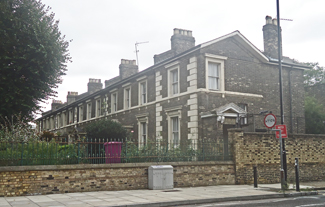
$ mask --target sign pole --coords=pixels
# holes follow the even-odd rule
[[[282,57],[282,39],[281,35],[280,18],[280,11],[279,0],[276,0],[277,10],[277,20],[278,38],[278,55],[279,73],[279,81],[280,99],[280,104],[281,122],[282,126],[284,123],[284,115],[283,96],[283,92],[282,73],[282,61],[281,63]],[[285,142],[284,139],[282,145],[284,154],[283,156],[284,162],[285,180],[287,180],[287,163],[285,147]]]
[[[281,165],[280,172],[281,190],[284,191],[285,183],[284,174],[284,170],[283,155],[283,148],[282,144],[283,144],[282,140],[283,140],[282,138],[282,134],[281,129],[272,129],[272,131],[276,131],[279,132],[279,136],[280,152],[280,161]]]

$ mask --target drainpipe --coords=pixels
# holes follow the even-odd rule
[[[288,74],[289,82],[289,95],[290,111],[290,133],[293,133],[293,115],[292,100],[292,82],[291,77],[292,67],[291,65],[291,69],[290,69]]]

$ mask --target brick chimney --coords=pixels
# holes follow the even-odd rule
[[[169,58],[171,58],[177,55],[178,54],[190,49],[195,46],[195,39],[196,38],[192,37],[192,31],[188,30],[180,29],[176,28],[175,27],[173,36],[171,38],[171,50],[169,50],[160,54],[158,54],[154,55],[154,64],[156,64],[165,60]]]
[[[53,98],[51,106],[51,111],[54,111],[61,107],[63,103],[59,100],[54,100]]]
[[[263,31],[264,47],[264,53],[265,55],[274,59],[278,59],[278,36],[277,19],[272,19],[272,17],[270,16],[266,16],[266,23],[263,27]],[[281,46],[281,54],[282,52],[282,44]]]
[[[175,27],[173,36],[171,38],[171,50],[174,51],[174,55],[176,55],[189,49],[195,46],[195,39],[196,38],[192,37],[192,31],[188,30],[180,29],[176,28]]]
[[[121,59],[121,64],[119,66],[119,73],[120,79],[124,79],[133,75],[137,73],[138,73],[138,67],[135,60],[131,60]]]
[[[76,92],[68,91],[67,98],[67,103],[68,105],[74,102],[75,101],[77,96],[78,96],[78,92]]]
[[[89,78],[89,81],[87,85],[88,87],[88,93],[91,94],[97,91],[102,89],[103,84],[101,83],[101,79],[97,79]]]

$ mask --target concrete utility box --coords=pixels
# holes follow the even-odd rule
[[[150,166],[148,169],[148,185],[149,189],[155,190],[172,189],[173,189],[174,185],[173,178],[173,167],[170,165],[159,165],[155,166]]]

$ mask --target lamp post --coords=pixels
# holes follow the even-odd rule
[[[279,0],[276,0],[277,6],[277,19],[278,37],[278,55],[279,73],[279,77],[280,103],[281,122],[282,126],[284,124],[283,99],[282,77],[282,60],[281,62],[282,56],[282,42],[280,30],[280,17]],[[284,178],[286,182],[287,180],[287,164],[285,146],[285,142],[283,138],[282,141],[283,160]]]

